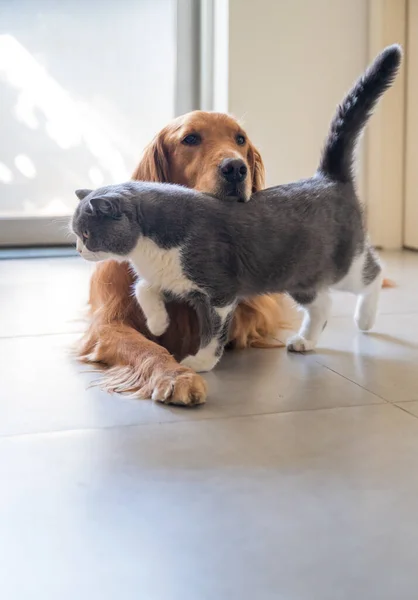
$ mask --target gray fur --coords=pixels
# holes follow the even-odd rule
[[[134,197],[130,184],[117,185],[101,189],[100,193],[89,190],[77,190],[76,195],[81,199],[73,217],[72,226],[74,231],[82,241],[86,241],[85,232],[89,237],[87,246],[91,252],[99,252],[108,247],[117,255],[122,256],[128,255],[135,246],[139,237],[142,233],[138,222],[137,203],[133,201]]]
[[[355,143],[374,105],[393,80],[401,60],[399,46],[392,46],[381,54],[357,83],[339,108],[332,124],[317,173],[312,178],[270,188],[254,194],[249,204],[231,203],[179,186],[141,182],[131,182],[102,188],[93,192],[83,191],[79,194],[82,198],[73,218],[73,228],[78,237],[87,231],[86,247],[93,252],[102,251],[128,257],[141,235],[150,238],[162,249],[181,248],[181,265],[186,277],[198,286],[203,296],[187,299],[200,311],[201,329],[205,344],[214,330],[224,344],[230,317],[214,324],[213,309],[233,305],[240,299],[267,293],[288,292],[301,305],[312,305],[319,291],[337,284],[346,277],[355,258],[367,250],[367,259],[364,269],[364,284],[370,283],[380,271],[378,263],[368,248],[360,203],[357,197],[351,171],[352,155]]]
[[[365,241],[362,212],[354,191],[353,185],[330,181],[321,173],[311,179],[274,187],[254,194],[250,203],[230,203],[175,185],[143,182],[131,182],[99,189],[80,202],[73,218],[73,229],[79,237],[85,229],[90,233],[85,245],[93,252],[102,251],[127,257],[138,241],[140,235],[150,238],[161,248],[181,247],[182,265],[186,276],[209,296],[214,307],[224,307],[238,299],[271,292],[287,292],[300,297],[314,295],[317,288],[334,284],[346,275],[355,255],[362,252]],[[121,214],[112,218],[95,209],[90,209],[91,201],[103,198],[117,200]]]
[[[366,286],[371,284],[376,278],[379,275],[381,268],[379,264],[377,255],[371,247],[370,247],[367,252],[364,263],[362,275],[364,285]]]
[[[198,318],[200,338],[200,347],[206,347],[213,337],[213,332],[219,330],[222,325],[219,315],[216,312],[211,304],[208,296],[201,292],[195,290],[189,293],[183,298],[196,312]],[[176,300],[176,296],[171,293],[166,292],[164,295],[166,302]]]

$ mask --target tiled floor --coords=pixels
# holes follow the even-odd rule
[[[191,411],[113,396],[86,386],[95,378],[73,363],[67,351],[83,326],[79,310],[85,301],[90,267],[77,258],[0,261],[0,597],[9,600],[226,600],[416,600],[418,596],[418,254],[386,255],[389,275],[397,280],[399,288],[382,292],[380,316],[374,334],[360,335],[352,324],[353,299],[340,296],[335,298],[334,315],[316,353],[309,356],[287,355],[285,350],[246,351],[228,354],[217,370],[207,376],[211,395],[206,406]]]

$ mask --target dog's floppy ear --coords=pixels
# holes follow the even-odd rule
[[[80,201],[82,200],[92,192],[94,190],[86,189],[77,189],[75,192],[76,195]]]
[[[121,209],[120,202],[118,198],[101,197],[94,197],[89,201],[89,205],[93,214],[98,214],[109,217],[115,219],[121,218],[122,214]]]
[[[168,126],[159,133],[145,149],[141,160],[134,172],[132,176],[133,180],[157,182],[170,182],[168,155],[166,144],[166,139],[168,131]]]
[[[265,169],[264,164],[262,160],[260,152],[250,143],[248,153],[248,160],[250,165],[252,176],[252,191],[253,193],[264,189],[265,185]]]

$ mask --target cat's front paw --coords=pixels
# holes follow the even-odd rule
[[[209,372],[215,367],[219,360],[219,357],[213,356],[203,356],[198,354],[188,356],[181,361],[181,364],[199,373],[204,372]]]
[[[155,337],[159,337],[165,333],[168,328],[169,324],[169,318],[167,313],[164,309],[164,311],[159,311],[154,314],[147,319],[147,327],[151,334],[155,336]]]
[[[297,334],[288,339],[286,346],[288,351],[293,352],[297,352],[301,353],[308,352],[314,350],[316,345],[314,341],[308,340],[302,336]]]

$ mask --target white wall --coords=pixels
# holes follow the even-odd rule
[[[261,151],[267,167],[268,184],[275,184],[310,175],[316,168],[319,154],[328,126],[336,105],[365,67],[368,57],[368,1],[361,0],[230,0],[229,25],[230,38],[229,53],[229,111],[244,121],[247,130]]]

